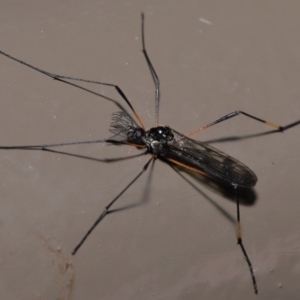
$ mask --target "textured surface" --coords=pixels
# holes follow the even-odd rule
[[[74,258],[70,253],[105,205],[131,181],[147,161],[145,157],[109,164],[39,151],[0,151],[0,288],[3,299],[231,299],[295,299],[299,294],[300,251],[299,192],[300,142],[298,125],[287,132],[212,144],[243,162],[255,172],[258,178],[255,203],[241,207],[244,242],[253,263],[258,283],[259,296],[254,295],[248,270],[240,250],[236,245],[235,226],[235,203],[194,179],[196,190],[165,164],[156,161],[152,175],[147,171],[122,197],[114,208],[126,207],[136,203],[141,204],[109,215],[93,233]],[[28,1],[5,2],[0,9],[0,49],[51,72],[114,83],[120,85],[148,127],[154,124],[154,89],[152,80],[141,51],[140,12],[145,12],[147,49],[161,81],[162,94],[160,124],[168,125],[182,133],[187,133],[225,114],[238,109],[284,125],[300,119],[300,69],[299,2],[251,1],[243,4],[239,1],[111,1]],[[113,103],[84,91],[52,80],[0,55],[0,80],[1,102],[0,119],[1,145],[24,145],[83,140],[109,137],[110,116],[117,109]],[[206,130],[194,137],[205,142],[224,137],[242,137],[267,131],[268,127],[241,116]],[[118,157],[139,152],[135,148],[98,145],[66,147],[62,150],[99,158]],[[113,99],[121,98],[110,88],[84,85]]]

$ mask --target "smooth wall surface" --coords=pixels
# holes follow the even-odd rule
[[[0,150],[0,288],[3,299],[238,299],[294,299],[299,296],[300,250],[299,196],[300,142],[300,126],[296,126],[283,133],[259,135],[273,128],[240,116],[195,135],[196,139],[213,142],[214,146],[244,162],[257,174],[258,182],[247,203],[240,206],[244,243],[254,266],[259,292],[258,297],[254,293],[248,268],[236,241],[235,219],[236,215],[235,201],[187,174],[183,174],[194,186],[182,178],[168,165],[157,160],[122,196],[113,208],[120,210],[107,216],[74,257],[71,252],[108,203],[140,172],[150,156],[145,156],[110,163],[42,151]],[[160,123],[168,125],[185,134],[232,111],[242,110],[259,117],[284,125],[300,120],[300,68],[299,1],[232,1],[29,1],[2,2],[0,12],[0,49],[22,60],[54,73],[118,84],[130,100],[148,128],[154,125],[154,85],[141,50],[141,12],[145,13],[146,44],[148,52],[161,81]],[[119,109],[112,101],[52,79],[0,55],[0,116],[1,146],[16,145],[30,145],[109,138],[110,115]],[[62,147],[57,150],[100,159],[133,155],[141,152],[133,147],[94,144]],[[84,84],[86,88],[124,104],[114,88]]]

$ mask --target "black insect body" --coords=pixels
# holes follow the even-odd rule
[[[170,145],[175,142],[175,139],[171,129],[167,126],[159,126],[157,127],[153,127],[146,131],[143,139],[147,148],[149,152],[157,157],[161,158],[166,157],[168,152],[169,146]]]
[[[167,160],[208,177],[219,182],[238,187],[252,187],[257,183],[257,178],[253,171],[245,165],[234,158],[208,144],[190,138],[174,130],[167,126],[159,126],[151,128],[146,131],[142,128],[135,125],[133,120],[125,112],[121,111],[113,114],[113,120],[110,131],[119,137],[125,138],[124,142],[142,147],[146,147],[149,153],[160,159]]]

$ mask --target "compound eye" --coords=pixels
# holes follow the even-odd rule
[[[141,133],[139,129],[136,133],[136,138],[140,138],[141,137]]]

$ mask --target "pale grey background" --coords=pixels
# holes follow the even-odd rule
[[[298,126],[286,132],[214,145],[242,161],[254,170],[259,179],[255,189],[257,196],[255,204],[241,207],[244,242],[254,266],[260,295],[254,296],[248,268],[236,243],[235,226],[208,201],[209,197],[235,218],[235,204],[197,182],[197,186],[206,196],[194,189],[168,166],[157,160],[151,178],[145,173],[123,196],[115,208],[145,200],[142,205],[109,215],[95,231],[75,257],[70,252],[109,201],[140,171],[149,156],[109,165],[60,155],[35,151],[0,151],[0,287],[2,299],[294,299],[299,296],[300,251],[299,192],[300,143]],[[51,72],[114,83],[121,86],[148,127],[154,124],[154,92],[153,83],[141,51],[140,12],[146,15],[146,39],[148,51],[161,80],[162,94],[160,121],[185,134],[233,110],[239,109],[284,125],[300,119],[300,68],[299,1],[36,1],[30,0],[2,2],[0,12],[0,49]],[[0,113],[1,145],[24,145],[83,140],[109,137],[110,114],[117,109],[113,104],[103,99],[50,79],[0,55],[0,76],[1,108]],[[268,130],[265,126],[243,117],[239,117],[194,136],[203,141],[225,136],[243,136]],[[138,152],[135,148],[95,145],[82,147],[77,146],[62,149],[100,158],[123,156]],[[93,90],[119,100],[116,92],[109,88],[92,86]],[[150,179],[148,197],[143,195]]]

